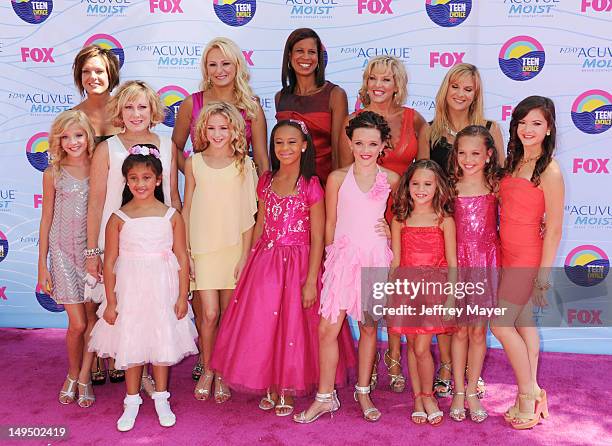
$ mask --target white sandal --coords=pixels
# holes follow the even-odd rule
[[[285,402],[285,397],[284,393],[281,393],[279,398],[279,402],[275,407],[275,415],[281,417],[289,416],[293,413],[294,407],[293,405],[287,404]],[[291,409],[287,412],[279,412],[284,409]]]
[[[267,411],[274,409],[276,405],[276,402],[272,399],[270,391],[268,390],[266,394],[266,396],[261,399],[258,407],[262,410]]]
[[[379,420],[381,416],[381,412],[375,407],[373,406],[363,410],[363,416],[366,421],[375,422]],[[355,384],[355,388],[354,397],[355,401],[358,402],[358,394],[362,394],[365,395],[370,394],[371,391],[369,386],[362,387]]]
[[[66,405],[75,402],[75,391],[74,387],[77,382],[77,379],[72,379],[68,374],[64,383],[64,386],[67,380],[68,384],[67,390],[60,390],[58,399],[60,403]],[[69,398],[69,401],[63,401],[62,398]]]
[[[95,395],[89,392],[89,386],[92,386],[92,382],[91,380],[87,383],[82,383],[77,381],[77,385],[79,390],[79,395],[77,400],[77,404],[82,408],[88,408],[92,406],[96,399]],[[91,404],[86,405],[85,402],[91,402]]]

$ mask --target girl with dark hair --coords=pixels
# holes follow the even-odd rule
[[[324,184],[330,172],[337,167],[339,162],[338,153],[339,138],[342,131],[342,125],[348,109],[346,94],[343,89],[325,79],[325,58],[323,45],[316,32],[308,28],[300,28],[290,34],[285,45],[281,77],[283,88],[275,95],[276,113],[276,120],[294,119],[305,122],[314,144],[315,150],[316,174]]]
[[[550,287],[549,276],[562,234],[564,194],[564,184],[560,166],[553,157],[556,139],[555,106],[549,98],[531,95],[519,103],[513,112],[510,127],[510,137],[504,175],[500,184],[500,225],[502,276],[498,294],[500,307],[507,309],[503,317],[494,320],[491,325],[492,332],[502,344],[514,371],[518,386],[518,394],[514,405],[505,412],[505,419],[514,429],[528,429],[539,423],[541,417],[548,417],[547,393],[539,387],[537,380],[539,345],[539,334],[533,318],[533,306],[546,306],[545,294]]]
[[[498,201],[496,195],[499,187],[497,153],[493,137],[484,126],[472,125],[460,131],[456,136],[450,157],[449,166],[451,183],[455,190],[454,215],[457,232],[457,261],[461,283],[482,283],[484,288],[481,294],[468,294],[462,299],[457,300],[457,305],[467,310],[471,307],[494,308],[496,304],[497,287],[499,283],[498,276],[501,259],[499,238],[497,230],[498,212]],[[460,317],[458,330],[452,337],[451,350],[454,385],[450,416],[455,421],[462,421],[466,419],[465,403],[467,403],[471,420],[479,423],[484,421],[488,415],[479,401],[478,382],[487,350],[486,342],[487,318],[475,316]],[[467,389],[465,383],[467,369]]]
[[[287,119],[276,124],[270,137],[270,151],[273,171],[265,173],[260,179],[257,189],[259,200],[258,218],[253,235],[253,248],[222,321],[213,354],[212,367],[233,387],[266,394],[258,404],[262,410],[273,410],[277,416],[288,416],[293,412],[293,396],[306,394],[316,386],[318,375],[318,309],[325,214],[322,188],[314,172],[315,168],[313,143],[305,123]],[[353,347],[349,332],[345,338],[350,352]],[[346,379],[344,372],[338,375],[339,382]]]
[[[163,203],[162,178],[162,166],[159,150],[153,146],[132,146],[122,166],[128,192],[124,193],[123,206],[112,214],[106,226],[104,269],[106,300],[102,318],[96,324],[92,332],[89,348],[101,357],[115,357],[115,368],[126,370],[126,393],[123,413],[117,422],[118,431],[128,431],[133,428],[142,400],[139,394],[144,366],[151,363],[155,380],[155,390],[152,394],[160,425],[165,427],[174,426],[176,419],[167,400],[170,396],[167,390],[169,366],[178,363],[186,356],[198,353],[195,343],[196,331],[189,317],[187,300],[189,279],[184,223],[178,212]]]
[[[355,401],[359,401],[364,419],[372,422],[380,419],[381,413],[370,400],[370,378],[376,352],[377,320],[383,316],[372,312],[372,301],[362,294],[362,268],[375,267],[385,268],[389,266],[392,256],[386,235],[377,231],[379,220],[383,218],[389,194],[399,180],[399,176],[394,172],[378,165],[376,161],[390,141],[390,129],[384,118],[373,112],[366,111],[353,118],[346,129],[355,161],[352,165],[333,171],[328,178],[326,189],[326,205],[327,215],[325,228],[326,256],[321,297],[319,336],[320,348],[319,353],[320,377],[317,395],[309,409],[294,417],[297,423],[311,423],[324,414],[336,412],[340,406],[334,386],[334,378],[338,361],[338,340],[347,314],[360,323],[358,380],[354,395]],[[386,280],[386,272],[378,280]],[[373,278],[368,274],[364,279],[368,281]]]

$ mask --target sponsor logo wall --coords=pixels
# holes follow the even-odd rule
[[[271,129],[274,121],[274,93],[279,90],[283,44],[292,29],[308,26],[318,31],[325,45],[327,78],[346,89],[351,109],[361,106],[357,98],[364,66],[372,56],[389,54],[403,60],[409,74],[407,106],[417,109],[428,121],[433,117],[435,94],[446,71],[459,62],[474,63],[480,68],[484,86],[486,116],[499,122],[506,141],[513,106],[530,93],[550,96],[557,106],[558,146],[557,158],[565,174],[564,234],[555,263],[573,284],[594,290],[605,286],[612,246],[612,205],[609,200],[612,138],[612,99],[610,79],[612,55],[608,32],[612,0],[501,0],[488,2],[467,0],[214,0],[88,0],[65,2],[46,0],[12,0],[0,8],[7,31],[0,37],[0,74],[4,82],[0,94],[0,171],[0,326],[66,326],[65,313],[36,284],[38,232],[42,198],[41,176],[48,163],[48,130],[55,115],[79,103],[80,96],[73,84],[71,69],[74,56],[82,46],[93,42],[113,51],[121,62],[121,80],[141,79],[151,84],[169,110],[156,132],[171,134],[179,104],[199,86],[201,79],[200,61],[205,44],[215,36],[229,36],[242,48],[254,91],[260,98]],[[609,329],[599,327],[583,331],[542,328],[543,348],[547,350],[612,352]]]

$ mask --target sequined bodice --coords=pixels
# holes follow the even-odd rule
[[[497,232],[497,199],[494,194],[486,194],[488,195],[457,197],[455,200],[455,210],[454,217],[457,230],[457,243],[479,242],[483,243],[496,242],[498,237]]]
[[[297,194],[286,196],[280,196],[272,190],[272,186],[273,180],[269,182],[264,191],[265,207],[265,218],[262,239],[268,248],[278,245],[310,245],[310,210],[307,199],[306,190],[306,182],[301,176],[297,185]]]

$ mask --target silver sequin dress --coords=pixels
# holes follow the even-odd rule
[[[72,304],[84,302],[84,280],[86,273],[83,252],[86,247],[86,230],[87,204],[89,188],[89,177],[82,180],[75,178],[62,167],[55,178],[55,187],[56,191],[53,218],[49,236],[50,272],[53,285],[52,298],[59,304]]]

